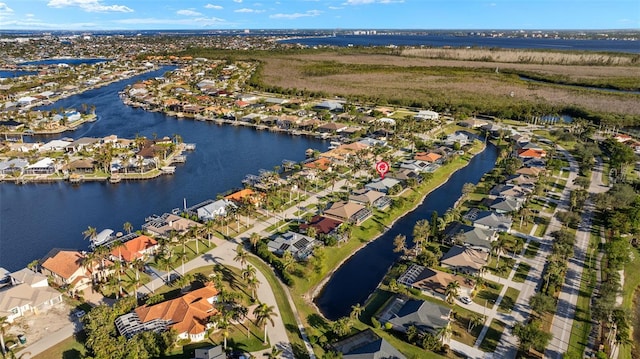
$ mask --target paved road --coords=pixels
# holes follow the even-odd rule
[[[590,238],[592,215],[595,207],[592,202],[589,198],[585,204],[582,214],[581,222],[576,232],[576,240],[574,248],[574,256],[569,261],[566,277],[558,299],[558,305],[552,323],[551,331],[553,335],[553,339],[545,352],[545,357],[553,359],[561,359],[563,355],[569,350],[569,341],[578,298],[584,265]],[[591,181],[589,189],[590,194],[605,192],[609,188],[602,184],[602,163],[598,162],[591,175]],[[577,166],[576,162],[567,152],[563,150],[570,160],[571,167]],[[567,188],[574,189],[573,180],[568,180],[567,184]]]

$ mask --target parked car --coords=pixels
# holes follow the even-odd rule
[[[460,301],[465,304],[469,304],[471,303],[471,299],[468,297],[462,297],[461,296]]]

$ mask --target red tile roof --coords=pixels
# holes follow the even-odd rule
[[[159,243],[154,239],[144,235],[138,237],[124,243],[120,246],[116,246],[112,249],[111,253],[114,257],[121,258],[126,262],[130,262],[134,260],[143,256],[141,252],[152,247],[157,245]]]
[[[209,317],[216,313],[216,309],[207,300],[216,296],[220,292],[209,282],[205,287],[195,290],[177,298],[150,306],[145,305],[134,309],[142,323],[157,319],[167,320],[173,323],[171,327],[179,333],[199,334],[203,332]]]
[[[75,251],[59,250],[59,251],[45,260],[41,266],[65,279],[69,279],[77,270],[81,268],[85,257],[81,252]]]

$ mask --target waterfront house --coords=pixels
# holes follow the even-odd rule
[[[35,163],[27,166],[24,172],[25,174],[44,175],[48,175],[52,174],[56,171],[55,166],[54,160],[48,157],[46,157],[41,159]]]
[[[462,146],[463,146],[469,143],[469,137],[468,135],[461,132],[457,132],[455,133],[449,134],[444,141],[447,146],[452,146],[456,143],[458,143]]]
[[[390,189],[395,186],[400,185],[400,181],[390,176],[386,176],[382,179],[377,179],[371,182],[367,183],[364,187],[367,189],[376,191],[388,194]]]
[[[461,276],[441,271],[418,265],[412,264],[398,279],[398,283],[415,288],[427,295],[440,299],[445,300],[447,287],[451,282],[458,282],[459,286],[458,291],[458,295],[462,297],[471,297],[473,291],[475,287],[475,283],[471,280]]]
[[[244,188],[246,189],[239,190],[228,195],[223,198],[226,200],[232,201],[238,205],[245,204],[250,204],[256,207],[260,206],[264,201],[265,193],[257,192],[249,188]]]
[[[418,121],[429,121],[438,120],[439,118],[439,113],[429,110],[420,110],[413,118]]]
[[[71,162],[63,167],[63,171],[68,171],[69,173],[82,174],[87,174],[91,173],[95,171],[94,161],[91,159],[85,158],[83,159],[78,159]]]
[[[67,146],[71,144],[71,142],[70,141],[58,140],[53,140],[44,144],[39,148],[39,152],[49,152],[51,151],[55,152],[64,151]]]
[[[511,217],[504,215],[500,215],[492,211],[480,211],[474,208],[467,213],[464,218],[472,221],[474,226],[485,229],[493,230],[501,232],[509,232],[512,225],[512,221]]]
[[[446,242],[453,244],[458,244],[486,252],[490,252],[492,248],[492,242],[498,240],[498,235],[496,230],[471,226],[458,222],[451,222],[446,228],[443,234]]]
[[[166,213],[160,216],[153,216],[147,219],[147,221],[142,226],[143,231],[146,231],[155,236],[167,238],[174,232],[180,235],[182,235],[193,228],[201,227],[202,224],[187,218],[181,217],[171,213]]]
[[[487,265],[489,253],[485,251],[479,250],[466,246],[454,245],[444,254],[440,260],[440,263],[442,267],[450,269],[456,272],[464,273],[470,275],[476,275],[483,267]]]
[[[327,158],[322,157],[322,158],[308,162],[303,165],[304,168],[312,169],[316,169],[322,171],[326,171],[331,169],[331,162],[332,161]]]
[[[428,333],[435,334],[437,330],[448,326],[451,319],[451,309],[442,305],[422,300],[409,299],[402,296],[396,296],[381,310],[377,316],[379,321],[384,324],[389,322],[394,330],[405,333],[409,327],[414,326],[422,333]]]
[[[289,231],[270,240],[267,244],[268,250],[278,255],[282,255],[287,251],[291,253],[296,260],[306,260],[309,256],[313,254],[313,248],[319,244],[319,242],[312,238],[307,236]]]
[[[418,160],[409,160],[401,162],[400,167],[402,169],[406,169],[418,173],[430,173],[436,170],[438,166],[426,161]]]
[[[348,126],[343,124],[333,122],[329,122],[322,125],[318,126],[317,131],[321,133],[327,133],[334,134],[341,131],[342,130]]]
[[[158,247],[158,242],[154,239],[145,235],[141,235],[118,245],[113,245],[110,254],[115,261],[115,259],[129,263],[133,262],[134,260],[147,258],[153,254],[154,254]]]
[[[15,158],[17,159],[13,159],[2,161],[0,161],[0,174],[5,175],[13,175],[15,174],[20,175],[24,173],[24,171],[29,164],[27,160],[19,158]]]
[[[329,208],[324,211],[324,215],[327,217],[336,219],[343,222],[349,222],[358,225],[365,221],[367,219],[372,216],[371,210],[359,204],[351,202],[345,201],[341,201],[339,202],[335,202],[330,205]]]
[[[332,344],[333,349],[337,352],[342,353],[342,359],[405,359],[407,358],[388,342],[377,335],[372,329],[369,328]]]
[[[214,202],[209,203],[198,208],[196,210],[197,215],[199,219],[203,221],[212,220],[219,216],[225,217],[230,209],[231,208],[236,208],[236,205],[232,202],[226,199],[222,199]]]
[[[209,318],[218,312],[214,307],[219,292],[210,282],[203,287],[189,292],[180,297],[152,305],[145,305],[138,307],[132,312],[116,318],[115,325],[121,335],[130,338],[136,334],[146,331],[160,332],[172,329],[176,331],[178,339],[187,339],[195,342],[204,341],[207,329],[213,326],[209,322]]]
[[[30,314],[38,314],[43,312],[55,305],[63,301],[62,293],[49,287],[46,275],[24,268],[8,275],[10,279],[10,285],[0,288],[0,317],[6,317],[9,323],[20,317]]]
[[[365,188],[366,189],[355,190],[349,197],[349,201],[368,207],[375,208],[379,210],[383,210],[390,206],[392,200],[383,193],[374,190],[370,190]]]
[[[497,197],[490,203],[489,208],[493,210],[499,214],[503,214],[510,213],[518,211],[521,207],[522,203],[514,198],[508,197]]]
[[[547,152],[542,149],[536,149],[531,148],[527,149],[519,149],[517,152],[518,157],[525,159],[533,158],[537,159],[546,157],[546,153]]]
[[[432,163],[441,163],[442,155],[438,154],[434,152],[419,152],[414,156],[414,160],[422,161]]]
[[[71,153],[76,153],[83,150],[90,151],[96,147],[100,143],[100,139],[96,138],[84,137],[75,140],[67,146],[66,145],[65,151]]]
[[[46,256],[41,259],[39,263],[42,273],[51,277],[53,282],[59,286],[67,288],[70,292],[81,291],[91,286],[92,282],[92,274],[98,271],[98,267],[99,263],[96,264],[92,263],[87,265],[85,262],[86,257],[82,252],[75,250],[52,249]]]
[[[341,226],[343,222],[339,220],[332,218],[325,217],[320,215],[315,215],[306,223],[301,224],[299,227],[300,231],[304,234],[306,234],[309,227],[315,228],[316,234],[316,238],[320,238],[329,236],[334,238],[339,242],[342,238],[338,232],[339,227]]]
[[[511,185],[517,185],[528,190],[533,190],[537,182],[535,178],[530,176],[519,174],[515,174],[509,177],[508,177],[504,184]]]
[[[409,180],[415,180],[418,184],[422,182],[423,178],[421,174],[415,172],[407,169],[400,169],[386,175],[385,178],[390,178],[398,180],[400,185],[403,187],[406,187]],[[438,165],[433,164],[431,165],[437,167]]]

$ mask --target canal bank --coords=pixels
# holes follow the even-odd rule
[[[81,233],[91,226],[100,230],[108,228],[121,232],[125,221],[139,229],[147,216],[167,212],[183,205],[185,198],[189,206],[215,197],[220,194],[241,186],[246,174],[258,174],[260,169],[271,169],[282,164],[283,159],[299,162],[305,159],[305,151],[310,148],[323,152],[329,147],[329,141],[300,136],[293,136],[239,126],[218,125],[210,121],[195,121],[175,119],[162,114],[129,107],[122,103],[118,93],[128,84],[162,75],[168,68],[164,68],[60,100],[51,107],[76,108],[83,103],[95,105],[100,120],[83,125],[73,132],[42,136],[33,136],[33,140],[47,141],[64,137],[104,137],[114,134],[121,138],[147,137],[180,135],[186,143],[193,143],[198,146],[185,163],[176,165],[176,174],[147,181],[123,181],[117,184],[103,182],[88,182],[75,186],[62,182],[17,185],[10,183],[0,183],[0,266],[12,271],[20,269],[33,260],[41,258],[52,248],[87,249],[89,244]]]
[[[491,170],[494,166],[498,156],[498,148],[494,145],[489,143],[481,152],[477,154],[464,166],[449,174],[447,178],[423,197],[422,201],[404,215],[396,218],[386,231],[361,246],[348,257],[344,259],[330,275],[312,290],[313,303],[321,314],[328,319],[333,320],[349,315],[352,306],[358,304],[362,305],[378,285],[391,265],[399,258],[400,254],[393,252],[393,239],[398,235],[404,235],[409,240],[412,236],[412,231],[416,222],[421,219],[430,219],[434,210],[441,215],[459,199],[463,184],[468,183],[477,184],[484,174]]]

